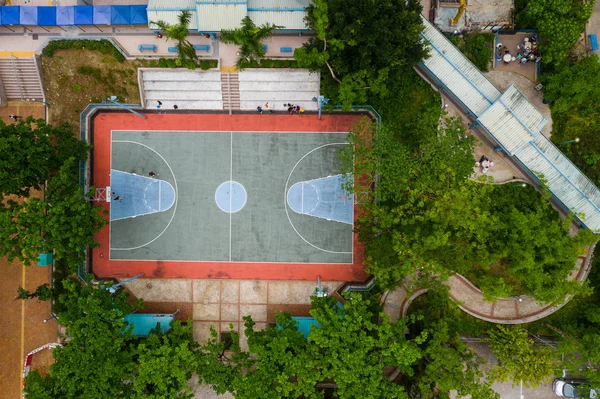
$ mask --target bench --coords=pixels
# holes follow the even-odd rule
[[[598,51],[598,43],[596,34],[590,34],[589,37],[591,49],[593,51]]]
[[[289,47],[281,47],[280,50],[281,53],[291,53],[293,52],[293,48]]]
[[[138,49],[140,52],[147,51],[151,51],[156,52],[157,46],[153,44],[140,44],[138,45]]]
[[[178,51],[177,47],[168,47],[168,52],[171,53],[177,53]]]
[[[194,50],[198,51],[202,51],[209,52],[210,50],[210,45],[193,45]]]

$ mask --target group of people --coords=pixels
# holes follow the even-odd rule
[[[118,201],[122,202],[123,200],[122,196],[118,195],[114,192],[113,191],[112,196],[113,201]],[[154,178],[155,178],[159,176],[159,174],[153,171],[150,171],[148,174],[149,177]]]
[[[284,103],[283,106],[288,108],[287,109],[289,114],[292,115],[296,112],[299,113],[303,113],[306,111],[302,107],[298,105],[294,105],[290,103]],[[271,112],[268,102],[262,106],[258,106],[257,108],[257,112],[262,114],[262,113],[266,111],[270,114]]]
[[[490,160],[484,155],[482,155],[482,156],[479,161],[480,162],[476,162],[476,166],[481,166],[483,175],[484,174],[488,174],[487,173],[490,167],[494,166],[494,162]]]
[[[497,53],[496,56],[498,60],[502,60],[505,65],[518,60],[520,66],[521,65],[530,62],[540,62],[541,58],[542,58],[538,50],[537,44],[538,40],[538,36],[535,34],[529,37],[525,37],[522,42],[517,45],[516,51],[516,56],[513,56],[507,47],[501,43],[496,44]]]

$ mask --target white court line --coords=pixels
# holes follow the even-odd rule
[[[229,210],[229,261],[233,260],[232,259],[232,211],[231,213],[232,207],[232,203],[233,191],[232,193],[233,185],[233,132],[230,132],[230,183],[229,181],[230,188],[229,195],[230,199]]]
[[[152,243],[162,236],[166,231],[169,227],[173,220],[177,210],[178,200],[178,189],[176,177],[171,167],[164,157],[158,152],[152,148],[147,145],[135,141],[123,140],[116,140],[112,142],[119,143],[124,143],[137,144],[141,146],[145,147],[153,152],[159,156],[168,167],[174,180],[175,196],[175,203],[173,213],[166,227],[162,230],[160,234],[153,239],[144,244],[135,247],[125,248],[115,248],[111,247],[110,250],[121,251],[133,250],[141,248],[148,245]]]
[[[321,248],[313,244],[303,237],[297,230],[291,220],[288,209],[287,199],[287,195],[289,183],[292,175],[295,170],[302,160],[315,151],[328,146],[341,145],[348,145],[348,143],[330,143],[319,146],[313,149],[300,158],[291,170],[285,185],[283,196],[284,204],[286,215],[290,224],[292,228],[301,239],[309,245],[313,247],[318,250],[329,253],[336,254],[351,254],[353,257],[353,252],[332,251]],[[354,233],[353,231],[351,238],[353,247]]]
[[[301,182],[301,213],[304,214],[304,182]]]
[[[158,180],[159,184],[158,197],[158,209],[160,212],[161,208],[161,195],[162,189],[161,184],[161,180]]]

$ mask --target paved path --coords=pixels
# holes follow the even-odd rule
[[[463,276],[456,274],[448,279],[444,284],[450,288],[449,295],[459,306],[465,312],[475,317],[489,322],[503,324],[521,324],[531,322],[546,317],[561,308],[570,298],[562,304],[558,305],[539,303],[532,298],[523,296],[519,299],[515,298],[501,298],[494,302],[489,302],[484,299],[482,292]],[[417,290],[407,298],[407,285],[403,285],[384,295],[384,312],[388,314],[391,320],[395,320],[406,315],[411,302],[417,297],[428,290]],[[585,281],[591,268],[591,255],[594,247],[586,248],[585,253],[577,259],[577,268],[569,275],[569,280]]]

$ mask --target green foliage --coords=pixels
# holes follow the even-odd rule
[[[221,30],[221,42],[226,43],[235,44],[239,46],[237,66],[240,70],[249,67],[253,62],[260,63],[265,55],[265,50],[261,41],[269,36],[276,30],[284,28],[273,24],[264,24],[260,26],[256,26],[250,17],[247,16],[242,19],[241,27],[233,30]]]
[[[458,337],[464,334],[480,335],[482,322],[470,316],[464,314],[449,298],[446,287],[438,290],[432,290],[414,300],[409,309],[409,315],[417,316],[419,321],[411,327],[411,336],[423,331],[427,332],[428,339],[422,346],[427,360],[417,364],[415,384],[423,398],[447,397],[451,390],[456,389],[460,398],[470,394],[472,399],[486,399],[500,397],[490,388],[493,381],[489,376],[483,376],[482,367],[484,360],[477,355]]]
[[[551,380],[553,373],[554,364],[549,347],[535,348],[533,340],[528,337],[528,333],[521,326],[510,326],[496,325],[496,328],[491,330],[489,341],[492,348],[492,352],[497,356],[498,364],[490,373],[497,379],[504,382],[509,381],[516,383],[523,380],[523,385],[530,387],[536,387]]]
[[[581,247],[596,241],[590,231],[583,230],[573,237],[569,235],[570,218],[563,222],[545,199],[530,187],[496,186],[468,180],[473,171],[473,138],[467,135],[459,119],[445,119],[435,135],[412,137],[384,124],[378,132],[367,119],[354,126],[349,135],[349,144],[339,155],[342,173],[360,177],[349,187],[362,198],[372,194],[373,201],[362,204],[356,225],[360,241],[364,243],[368,269],[384,287],[394,286],[396,282],[418,271],[429,272],[445,278],[456,272],[472,277],[480,277],[479,283],[487,298],[510,295],[517,289],[543,302],[561,301],[565,295],[584,292],[587,288],[567,278],[574,269]],[[499,265],[502,273],[489,272]]]
[[[418,1],[412,0],[399,3],[391,0],[377,1],[318,0],[309,6],[306,21],[310,30],[316,33],[302,48],[295,51],[295,57],[300,66],[322,72],[324,95],[348,110],[353,103],[372,103],[371,99],[390,100],[398,94],[390,90],[390,86],[404,79],[425,54],[420,34],[423,28],[420,15],[422,7]]]
[[[89,147],[75,138],[72,128],[65,124],[55,127],[49,125],[42,119],[35,120],[30,117],[25,120],[21,120],[17,123],[8,125],[0,120],[0,200],[11,194],[28,197],[32,188],[38,190],[42,187],[45,181],[56,175],[59,169],[71,156],[78,160],[85,158]]]
[[[598,55],[592,55],[550,74],[544,74],[541,79],[544,86],[544,97],[551,102],[551,108],[553,123],[552,140],[596,185],[600,185],[600,65]],[[580,142],[561,146],[560,143],[578,138]]]
[[[78,253],[85,247],[98,245],[93,241],[93,236],[107,221],[101,216],[99,207],[95,207],[86,201],[78,184],[76,163],[74,158],[69,158],[61,168],[59,174],[51,179],[46,190],[44,199],[32,198],[19,203],[9,200],[8,207],[0,210],[0,226],[4,227],[0,235],[0,254],[11,259],[18,259],[27,264],[36,261],[39,254],[51,250],[55,251],[55,260],[66,259],[74,266],[80,262]]]
[[[576,43],[592,13],[594,1],[578,0],[529,0],[523,11],[524,15],[518,17],[517,21],[535,25],[542,40],[540,44],[540,51],[543,57],[541,62],[552,68],[560,68],[568,63],[568,52]]]
[[[197,66],[195,62],[189,61],[182,62],[181,60],[173,58],[160,58],[157,63],[156,67],[163,68],[175,68],[183,66],[191,70],[195,70]],[[208,60],[203,60],[199,62],[199,67],[203,70],[207,70],[211,68],[216,68],[218,64],[218,60],[210,59]]]
[[[178,15],[178,24],[171,25],[161,20],[156,22],[152,21],[150,23],[157,26],[159,30],[165,37],[168,42],[169,39],[177,41],[176,45],[179,64],[177,66],[193,64],[196,65],[198,61],[198,57],[193,46],[187,39],[188,33],[189,33],[188,28],[191,21],[192,13],[188,10],[183,10]]]
[[[94,78],[96,82],[101,83],[105,83],[107,79],[103,77],[102,72],[99,68],[96,68],[91,66],[87,66],[83,65],[83,66],[78,67],[77,72],[83,75],[85,75],[90,76]]]
[[[133,385],[133,393],[131,398],[193,398],[192,389],[186,384],[192,376],[192,371],[198,367],[198,358],[196,354],[197,344],[193,338],[192,324],[183,327],[179,321],[173,321],[172,330],[166,334],[153,334],[141,342],[131,351],[137,362]]]
[[[390,381],[383,372],[385,366],[399,367],[401,374],[412,375],[412,364],[422,356],[418,346],[425,339],[424,335],[407,342],[402,332],[406,329],[407,319],[390,324],[386,315],[374,313],[370,310],[370,303],[359,295],[351,295],[342,308],[335,307],[336,298],[313,298],[311,315],[316,318],[319,327],[312,329],[307,341],[288,315],[278,315],[278,328],[269,325],[265,331],[254,331],[254,323],[250,317],[245,317],[248,354],[240,351],[235,333],[229,359],[224,354],[224,346],[216,341],[216,333],[208,345],[203,348],[205,356],[197,373],[205,382],[214,386],[219,394],[229,390],[237,398],[286,398],[290,397],[323,398],[325,393],[316,387],[319,382],[329,381],[336,385],[336,396],[344,398],[407,398],[403,386]],[[382,321],[377,324],[378,317]]]
[[[474,63],[477,68],[484,72],[488,72],[490,63],[492,60],[492,50],[494,35],[490,33],[475,33],[471,34],[464,34],[462,38],[458,36],[455,36],[451,39],[470,61]]]
[[[109,41],[105,39],[97,40],[93,40],[77,39],[73,40],[65,39],[59,40],[50,40],[41,53],[45,56],[52,57],[57,50],[62,49],[84,49],[98,51],[103,54],[108,54],[113,56],[117,61],[121,62],[125,61],[125,58],[121,52]]]
[[[36,298],[40,301],[45,301],[49,300],[53,298],[53,293],[47,283],[37,287],[35,291],[31,292],[19,286],[18,291],[17,297],[14,299],[23,299],[23,300],[27,299]]]
[[[58,298],[61,310],[58,314],[58,322],[66,327],[69,339],[63,346],[53,350],[54,362],[51,366],[49,375],[43,378],[36,372],[30,373],[26,379],[25,391],[29,397],[43,399],[96,398],[192,398],[192,393],[187,383],[198,364],[197,345],[193,340],[191,324],[183,327],[178,321],[172,323],[172,330],[163,335],[155,331],[146,339],[141,340],[132,336],[130,327],[124,320],[124,316],[131,313],[135,308],[129,304],[127,292],[121,290],[112,295],[108,290],[99,287],[112,285],[103,281],[98,285],[81,285],[76,280],[64,279],[62,293]],[[142,305],[139,300],[134,307]]]

